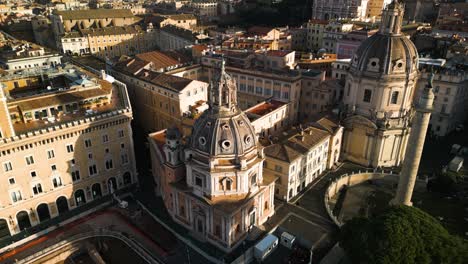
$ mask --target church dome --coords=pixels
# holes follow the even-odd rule
[[[382,20],[379,32],[364,41],[357,50],[352,59],[350,70],[366,73],[371,73],[373,72],[386,75],[391,74],[409,74],[418,70],[418,55],[416,47],[410,39],[401,33],[401,19],[403,18],[404,6],[396,1],[391,2],[382,13]]]
[[[232,158],[240,157],[252,152],[256,153],[257,147],[255,132],[246,114],[237,107],[236,83],[224,70],[224,61],[222,68],[219,74],[216,75],[211,85],[211,91],[209,101],[210,108],[203,113],[196,121],[193,128],[190,145],[193,152],[200,152],[211,157],[216,156],[232,156]]]
[[[411,40],[406,37],[401,35],[395,36],[385,34],[377,33],[363,42],[354,55],[351,68],[360,71],[378,72],[383,74],[402,73],[410,73],[417,69],[418,55],[416,48]]]

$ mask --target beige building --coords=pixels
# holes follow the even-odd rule
[[[195,238],[212,244],[226,252],[230,252],[240,246],[245,239],[255,239],[259,227],[267,221],[274,213],[274,192],[275,180],[274,176],[263,174],[264,153],[258,142],[253,126],[244,112],[237,107],[235,81],[223,69],[213,80],[212,93],[209,99],[210,108],[194,123],[191,140],[184,144],[179,131],[171,129],[149,135],[152,163],[152,169],[156,184],[156,193],[162,196],[167,210],[173,220],[193,234]]]
[[[251,67],[235,67],[227,66],[226,71],[236,80],[238,92],[238,104],[241,109],[246,109],[251,107],[270,98],[284,102],[291,102],[289,113],[291,114],[290,118],[291,124],[297,121],[297,113],[299,109],[299,99],[301,88],[301,73],[293,71],[265,70],[261,68]],[[201,63],[204,69],[204,73],[208,81],[213,79],[215,67],[220,64],[221,56],[213,56],[207,55],[202,57]],[[230,57],[227,58],[228,65],[230,65]]]
[[[315,180],[320,177],[325,170],[332,167],[339,159],[342,131],[341,127],[329,119],[323,118],[312,125],[304,128],[302,126],[294,127],[278,136],[273,139],[272,145],[265,147],[265,152],[266,160],[264,164],[265,173],[274,175],[278,178],[275,184],[275,196],[281,200],[289,201],[307,187],[311,183]]]
[[[152,23],[154,27],[159,28],[161,28],[165,26],[170,25],[186,29],[194,29],[197,25],[197,18],[192,14],[173,14],[169,15],[159,14],[155,14],[150,17],[145,19],[146,23]]]
[[[13,39],[0,41],[0,67],[7,71],[30,70],[36,70],[38,71],[42,68],[54,67],[57,65],[61,64],[61,55],[36,44],[30,42]]]
[[[468,75],[464,70],[455,71],[441,67],[439,67],[434,76],[433,82],[434,98],[433,110],[430,121],[429,130],[433,136],[445,136],[454,131],[459,126],[464,124],[468,118]],[[417,84],[415,99],[420,97],[421,94],[427,83],[428,78],[431,70],[423,69]]]
[[[319,20],[315,19],[313,20],[309,20],[307,23],[307,50],[317,50],[321,48],[322,48],[323,39],[324,35],[324,32],[328,24],[328,21],[324,20]]]
[[[193,45],[197,43],[198,37],[197,39],[198,34],[190,30],[182,28],[176,26],[168,25],[163,27],[159,31],[159,37],[156,44],[162,51],[173,50],[179,50],[184,49]]]
[[[382,12],[382,11],[386,5],[387,5],[392,1],[390,0],[369,0],[367,6],[367,18],[380,20]]]
[[[208,84],[204,82],[199,81],[162,73],[159,73],[149,69],[142,68],[135,70],[130,63],[129,65],[118,65],[114,67],[113,72],[116,77],[127,85],[129,93],[132,99],[132,103],[139,114],[136,118],[145,131],[149,133],[176,126],[182,131],[184,135],[189,135],[195,118],[209,106],[206,103],[208,99]]]
[[[132,53],[133,49],[138,50],[142,52],[140,45],[145,46],[154,41],[154,38],[148,42],[143,41],[143,31],[140,27],[133,25],[141,19],[135,16],[129,9],[92,9],[88,10],[78,10],[56,11],[51,15],[51,23],[54,34],[57,47],[64,53],[81,54],[89,51],[98,56],[103,57],[107,54],[117,54]],[[81,45],[72,44],[78,40]]]
[[[381,167],[399,166],[403,160],[410,129],[409,125],[412,108],[412,102],[418,75],[418,54],[415,46],[410,39],[401,32],[404,8],[401,3],[394,1],[383,11],[382,23],[378,32],[363,42],[351,59],[351,63],[346,79],[343,101],[344,105],[343,113],[345,117],[343,121],[345,129],[343,148],[343,158],[366,166]]]
[[[291,125],[289,109],[288,103],[283,102],[274,100],[267,100],[256,105],[246,110],[245,111],[255,130],[255,133],[261,140],[270,138],[270,137],[279,133],[287,128]]]
[[[117,82],[112,83],[72,65],[68,65],[63,69],[50,69],[41,75],[7,75],[2,77],[0,95],[0,166],[2,184],[0,184],[0,220],[1,234],[12,235],[62,214],[137,182],[131,125],[132,113],[125,86]]]

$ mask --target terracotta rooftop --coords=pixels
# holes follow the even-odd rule
[[[147,62],[151,62],[153,68],[158,69],[164,69],[168,67],[172,67],[188,63],[192,61],[186,56],[176,51],[152,51],[150,52],[142,53],[135,56],[137,58]]]
[[[186,87],[190,84],[193,80],[181,77],[160,73],[155,72],[148,70],[143,70],[136,75],[140,80],[147,81],[154,84],[173,91],[178,92],[182,91]]]
[[[267,156],[280,160],[287,162],[291,162],[303,155],[309,152],[315,146],[323,141],[330,136],[329,132],[324,130],[313,127],[309,127],[304,129],[302,133],[297,131],[293,129],[289,131],[285,132],[287,135],[285,139],[281,140],[274,144],[266,147],[264,151]]]
[[[249,114],[253,114],[257,115],[262,116],[275,110],[286,104],[286,103],[279,101],[273,100],[269,100],[271,101],[265,101],[254,106],[246,110],[245,112]]]

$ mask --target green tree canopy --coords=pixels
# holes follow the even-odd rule
[[[375,263],[390,264],[403,263],[408,264],[415,263],[419,264],[428,263],[448,263],[452,264],[468,262],[468,245],[467,241],[455,236],[450,235],[446,229],[434,218],[421,210],[417,208],[405,206],[399,206],[395,207],[391,207],[383,213],[373,218],[355,218],[345,223],[340,232],[340,245],[346,252],[350,258],[354,263]]]

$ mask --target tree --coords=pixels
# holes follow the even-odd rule
[[[346,252],[350,258],[354,263],[376,263],[387,264],[403,263],[407,264],[418,263],[448,263],[452,264],[461,263],[465,263],[468,259],[468,243],[464,240],[458,237],[450,235],[446,229],[434,218],[418,208],[405,206],[399,206],[395,207],[391,207],[380,215],[372,218],[355,218],[345,223],[341,230],[339,241],[340,245]]]

